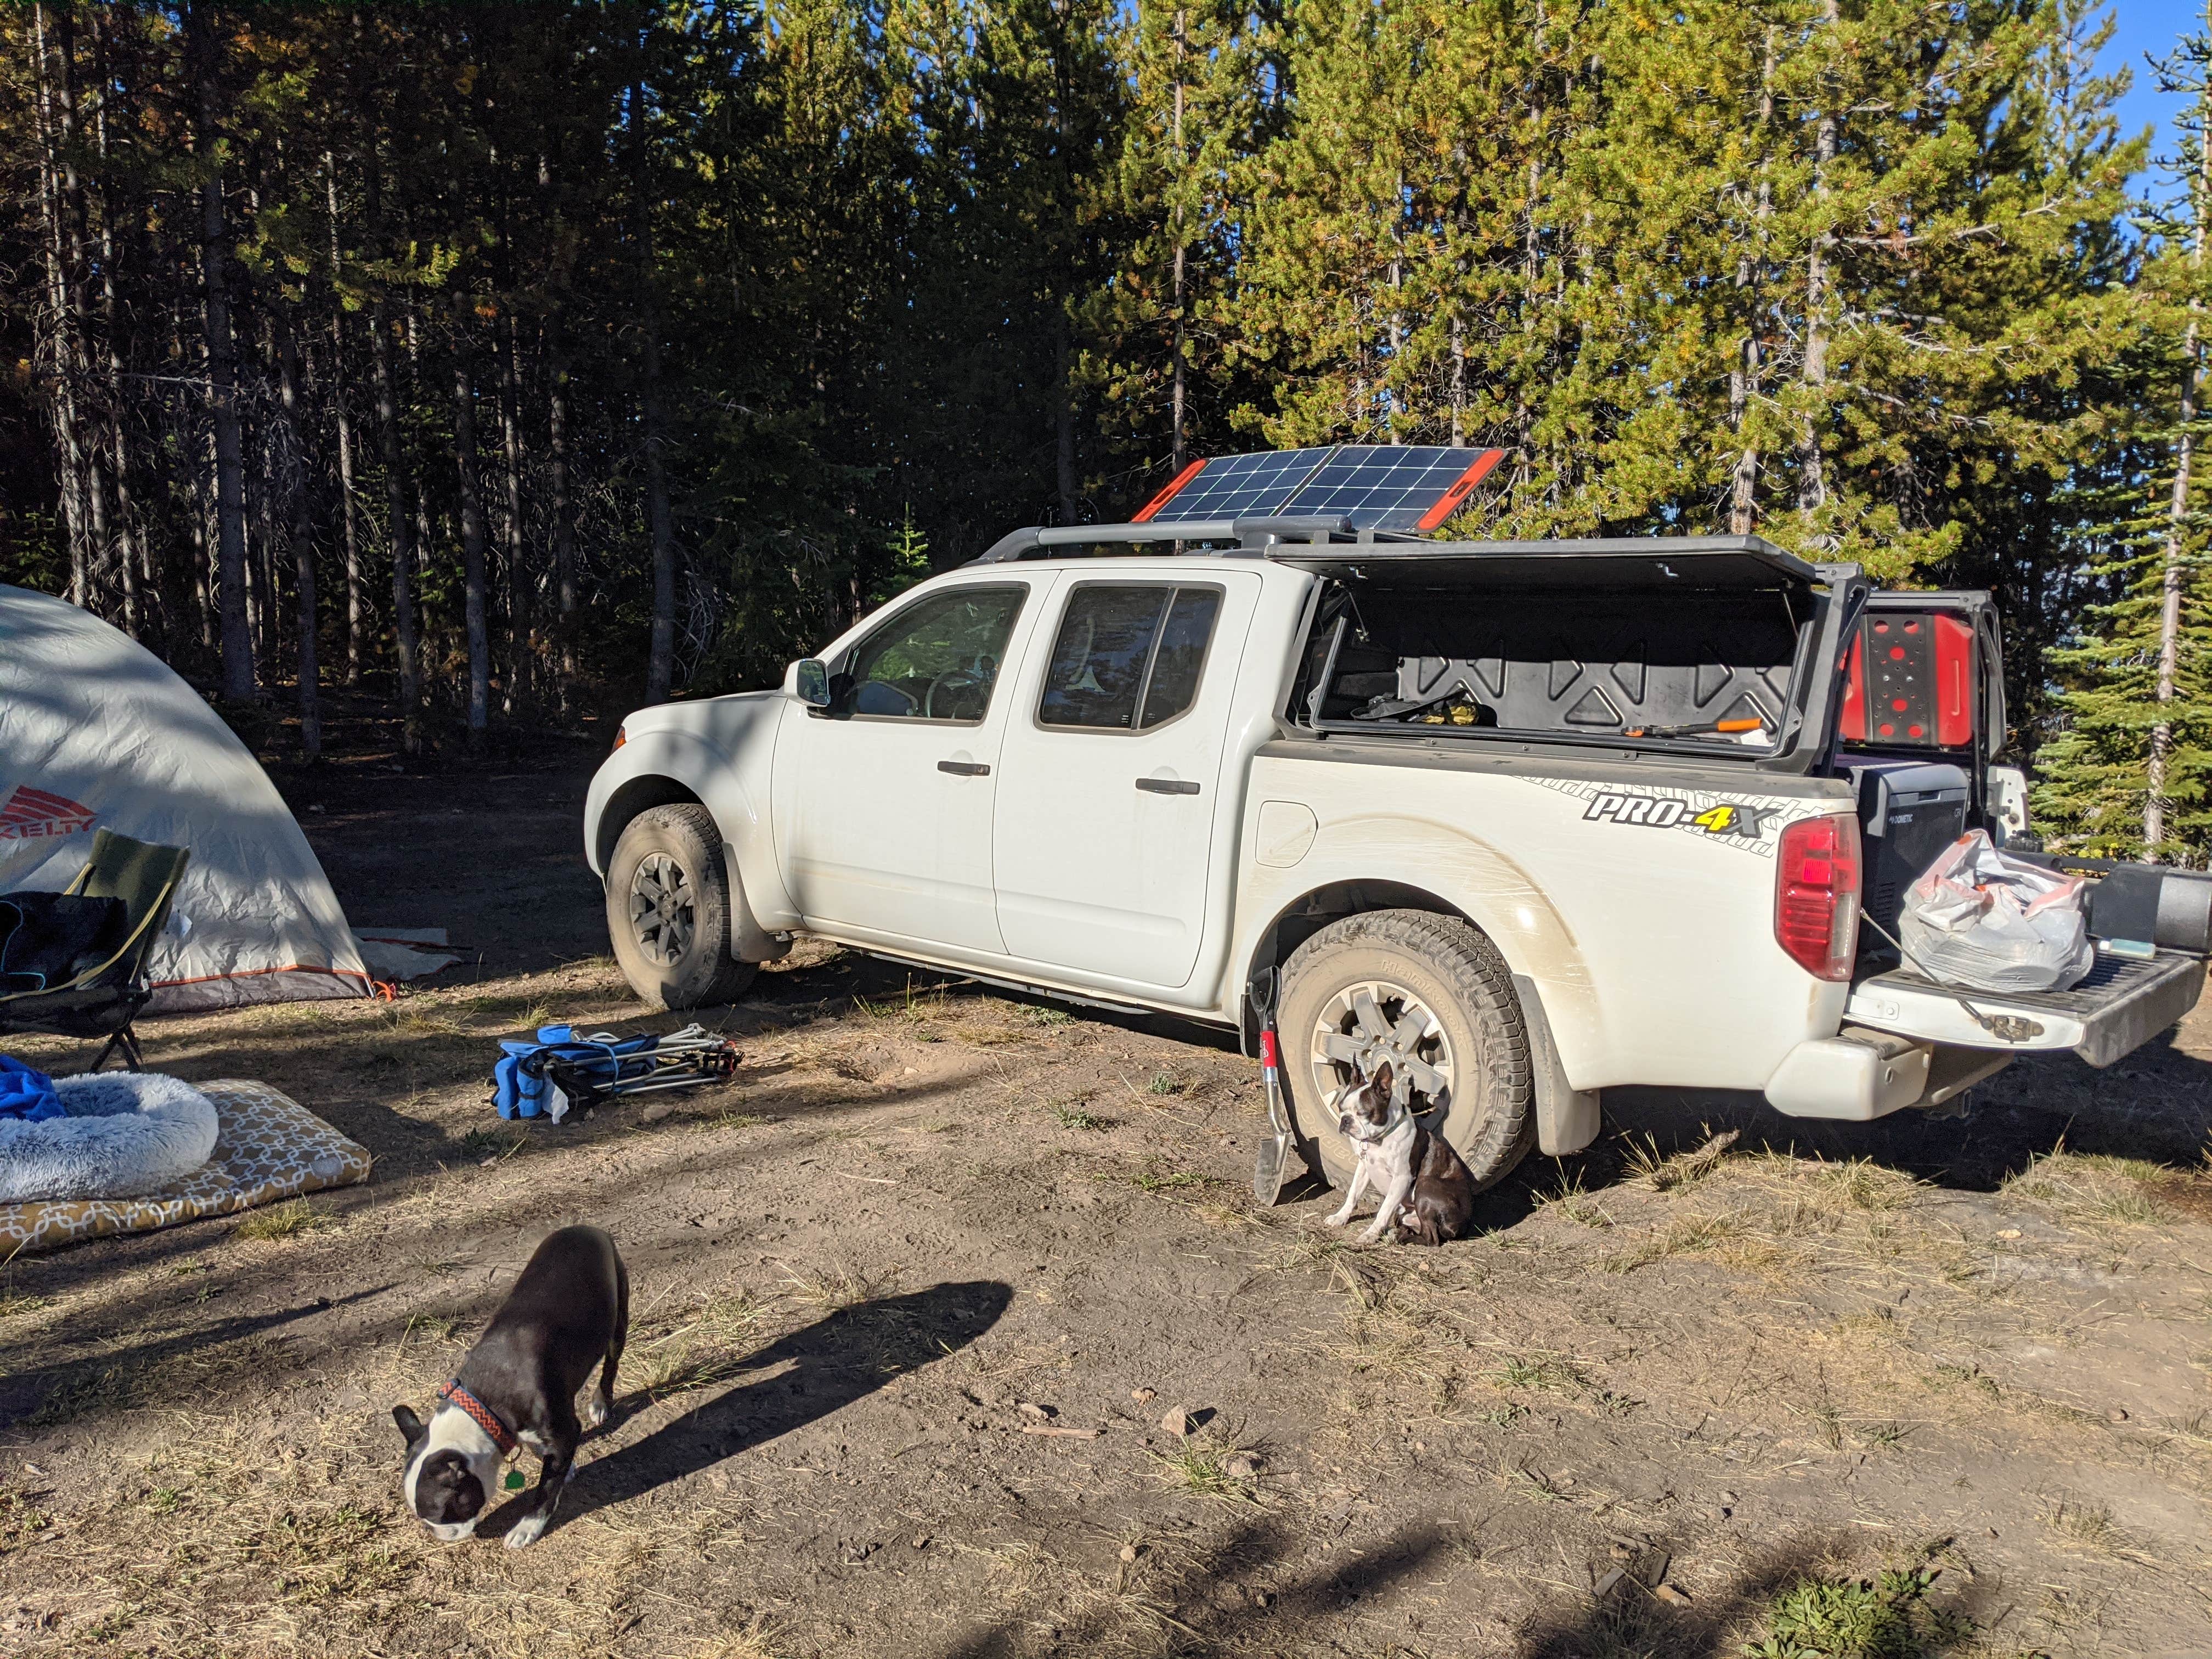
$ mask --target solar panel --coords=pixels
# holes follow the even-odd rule
[[[1344,517],[1360,527],[1406,532],[1434,530],[1503,456],[1501,451],[1433,447],[1340,446],[1231,456],[1193,462],[1136,516],[1134,522],[1172,522],[1283,515]]]
[[[1176,485],[1139,514],[1135,522],[1162,522],[1269,515],[1334,452],[1328,447],[1279,452],[1266,452],[1207,459],[1185,470]]]
[[[1288,516],[1346,516],[1358,526],[1401,532],[1427,531],[1438,526],[1502,455],[1500,451],[1414,446],[1340,446],[1279,510]]]

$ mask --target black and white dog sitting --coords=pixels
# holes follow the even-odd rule
[[[520,1548],[536,1541],[550,1523],[585,1426],[599,1427],[608,1417],[627,1328],[629,1291],[626,1270],[610,1236],[595,1227],[579,1225],[557,1230],[541,1242],[481,1339],[439,1394],[439,1403],[427,1426],[404,1404],[392,1413],[408,1445],[402,1486],[409,1506],[441,1542],[469,1538],[496,1487],[501,1463],[520,1443],[538,1455],[542,1465],[529,1509],[504,1536],[507,1547]],[[598,1382],[580,1423],[574,1401],[595,1364],[601,1365]]]
[[[1336,1098],[1340,1130],[1352,1143],[1358,1159],[1343,1206],[1326,1218],[1327,1225],[1341,1226],[1349,1222],[1364,1188],[1371,1183],[1382,1194],[1378,1207],[1360,1243],[1373,1243],[1389,1229],[1398,1243],[1414,1239],[1435,1246],[1464,1237],[1473,1217],[1474,1187],[1471,1171],[1442,1135],[1429,1132],[1395,1097],[1393,1069],[1387,1061],[1371,1077],[1346,1086]]]

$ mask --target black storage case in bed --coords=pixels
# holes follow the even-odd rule
[[[1864,912],[1892,934],[1896,934],[1906,888],[1949,846],[1966,833],[1972,782],[1962,768],[1945,763],[1908,761],[1868,761],[1846,765],[1856,794],[1865,865],[1862,890]],[[1891,949],[1878,933],[1862,935],[1862,951],[1877,954]]]

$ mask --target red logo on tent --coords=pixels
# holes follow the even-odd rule
[[[27,839],[70,835],[92,827],[97,815],[90,809],[59,795],[21,784],[0,801],[0,839]]]

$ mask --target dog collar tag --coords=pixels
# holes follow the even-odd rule
[[[502,1489],[511,1492],[521,1490],[526,1484],[526,1477],[521,1470],[518,1468],[508,1471],[502,1480]]]

